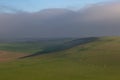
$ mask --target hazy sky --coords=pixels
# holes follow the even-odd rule
[[[39,38],[58,37],[84,37],[103,36],[120,36],[120,1],[118,0],[0,0],[0,26],[0,39],[5,38],[12,38],[10,39],[19,38]]]
[[[109,1],[111,0],[0,0],[0,5],[3,6],[12,7],[13,8],[22,10],[27,11],[33,12],[34,11],[38,11],[43,9],[52,8],[61,8],[76,9],[74,10],[79,9],[82,7],[86,7],[84,6],[89,5],[101,2]]]

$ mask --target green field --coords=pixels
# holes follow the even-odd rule
[[[40,51],[41,51],[45,48],[53,45],[57,45],[71,40],[73,39],[69,38],[71,39],[67,38],[63,39],[65,38],[61,39],[53,39],[52,41],[52,39],[44,41],[43,40],[41,41],[42,40],[38,41],[33,41],[19,42],[0,42],[0,50],[4,51],[17,52],[30,53],[30,54],[33,53]]]
[[[0,65],[0,80],[120,80],[120,37],[104,37],[92,42],[76,46],[69,49],[64,50],[56,52],[52,52],[51,54],[44,54],[32,57],[22,59],[18,59],[7,62],[1,62]],[[9,51],[8,48],[5,50]],[[1,48],[3,47],[2,45]],[[23,50],[22,52],[24,52]]]

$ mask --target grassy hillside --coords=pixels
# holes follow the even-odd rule
[[[36,56],[39,55],[44,54],[48,54],[52,53],[66,50],[80,45],[90,43],[88,42],[92,42],[97,40],[100,38],[92,37],[87,37],[89,38],[84,38],[69,40],[71,41],[63,42],[64,43],[54,45],[54,44],[50,46],[48,46],[42,49],[42,50],[30,55],[23,57],[23,58]]]
[[[31,53],[29,54],[34,53],[40,51],[41,51],[46,47],[48,47],[52,45],[56,45],[61,44],[68,41],[73,40],[70,38],[65,38],[61,39],[48,39],[34,40],[30,40],[24,41],[22,40],[18,41],[4,42],[0,42],[0,50],[3,51],[16,52],[21,53],[19,52],[26,53]]]
[[[89,43],[81,45],[65,50],[57,52],[54,52],[50,54],[44,54],[39,56],[28,58],[23,59],[19,59],[15,61],[9,62],[0,63],[0,80],[120,80],[120,41],[120,37],[103,37],[105,38],[100,38],[99,40]]]

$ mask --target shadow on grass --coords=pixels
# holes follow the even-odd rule
[[[95,41],[99,39],[100,38],[94,37],[90,37],[86,38],[83,38],[77,39],[67,42],[64,43],[59,45],[55,45],[53,46],[47,47],[44,49],[42,50],[44,51],[37,52],[31,55],[25,56],[20,58],[25,58],[32,57],[44,54],[50,54],[50,53],[62,51],[68,49],[72,48],[76,46],[82,45],[83,44],[87,44],[87,43]]]

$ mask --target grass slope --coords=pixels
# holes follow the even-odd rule
[[[120,38],[118,37],[104,37],[106,38],[102,38],[97,41],[92,42],[87,44],[74,47],[70,49],[58,52],[55,52],[51,54],[45,54],[35,57],[17,60],[12,62],[0,63],[0,80],[120,80],[120,48]]]
[[[14,42],[0,42],[0,50],[3,51],[15,52],[18,53],[16,52],[21,53],[19,52],[26,53],[31,53],[29,54],[34,53],[40,51],[41,51],[46,47],[53,45],[57,45],[68,41],[73,40],[70,38],[65,38],[61,39],[47,39],[35,41],[28,41],[30,40],[26,41],[20,41],[16,42],[18,41]]]
[[[49,46],[45,48],[42,48],[44,49],[33,54],[23,57],[23,58],[36,56],[44,54],[48,54],[61,51],[69,49],[79,45],[86,44],[97,40],[100,38],[92,37],[87,37],[89,38],[84,38],[76,39],[65,42],[61,43],[61,44]]]

